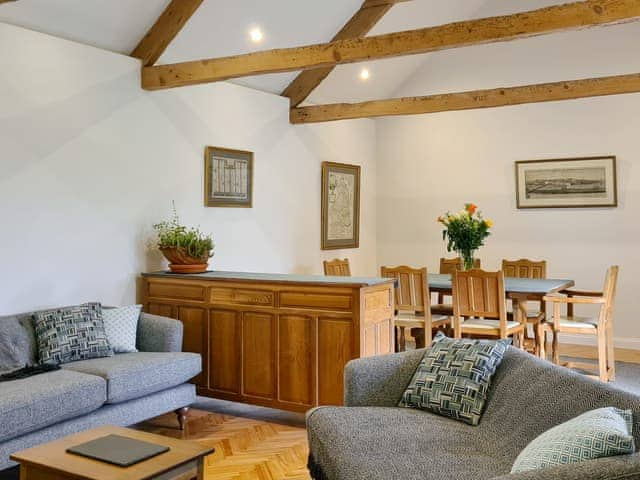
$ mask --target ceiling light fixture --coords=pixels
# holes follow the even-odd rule
[[[262,31],[261,30],[261,29],[256,27],[250,30],[249,34],[251,41],[255,43],[259,43],[263,40],[264,36]]]
[[[360,72],[359,76],[361,80],[365,81],[369,79],[370,77],[370,72],[367,68],[363,68]]]

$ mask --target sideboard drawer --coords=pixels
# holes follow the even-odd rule
[[[211,302],[217,305],[224,304],[235,305],[274,306],[274,293],[266,290],[239,289],[233,288],[221,288],[216,287],[211,288],[210,299]]]
[[[308,308],[316,310],[351,311],[353,307],[351,295],[346,295],[323,293],[312,293],[290,292],[284,291],[280,293],[280,306],[287,308]]]
[[[205,287],[198,285],[191,285],[174,283],[156,282],[149,282],[148,287],[148,296],[155,298],[178,299],[205,301]]]

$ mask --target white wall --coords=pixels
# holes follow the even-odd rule
[[[217,247],[211,266],[216,269],[277,272],[321,273],[321,259],[349,255],[355,274],[375,274],[375,126],[371,120],[329,125],[294,127],[288,123],[288,103],[284,98],[225,83],[150,93],[139,88],[139,63],[133,59],[0,23],[0,287],[0,314],[96,299],[108,304],[126,304],[135,300],[135,279],[139,272],[163,267],[161,256],[147,251],[147,243],[152,237],[151,224],[169,217],[174,199],[183,221],[213,233]],[[362,164],[361,247],[355,251],[320,252],[320,173],[323,160]],[[203,203],[203,161],[205,144],[255,151],[254,209],[204,208]]]
[[[480,253],[485,269],[498,269],[501,258],[548,259],[548,276],[575,279],[577,285],[584,288],[601,288],[607,266],[617,264],[621,265],[615,331],[619,346],[640,347],[637,294],[640,289],[640,223],[637,218],[640,201],[640,94],[492,109],[384,119],[377,122],[378,146],[378,263],[383,264],[415,264],[437,269],[439,257],[447,255],[436,216],[448,210],[458,211],[467,200],[477,203],[487,216],[495,220],[494,232]],[[640,71],[636,45],[640,34],[640,25],[635,24],[459,50],[434,55],[424,68],[399,91],[398,95],[424,95],[432,92],[457,91]],[[614,209],[517,210],[515,203],[514,161],[518,160],[605,155],[618,155],[619,207]]]

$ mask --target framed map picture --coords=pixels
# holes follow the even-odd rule
[[[534,208],[605,207],[617,207],[616,166],[616,156],[611,156],[595,157],[526,161],[516,161],[516,179],[517,209]]]
[[[228,149],[217,147],[206,147],[205,154],[205,206],[212,207],[243,207],[252,208],[253,166],[253,152]]]
[[[322,167],[321,229],[321,246],[323,250],[354,248],[359,248],[360,180],[360,166],[328,162],[323,162]]]

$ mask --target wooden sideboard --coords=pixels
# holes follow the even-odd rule
[[[161,272],[142,274],[140,297],[146,312],[178,319],[184,324],[184,350],[201,353],[204,371],[194,379],[199,395],[293,411],[305,411],[317,405],[341,405],[343,401],[343,374],[345,365],[350,359],[393,352],[394,282],[390,279],[381,279],[224,272],[184,275]]]

